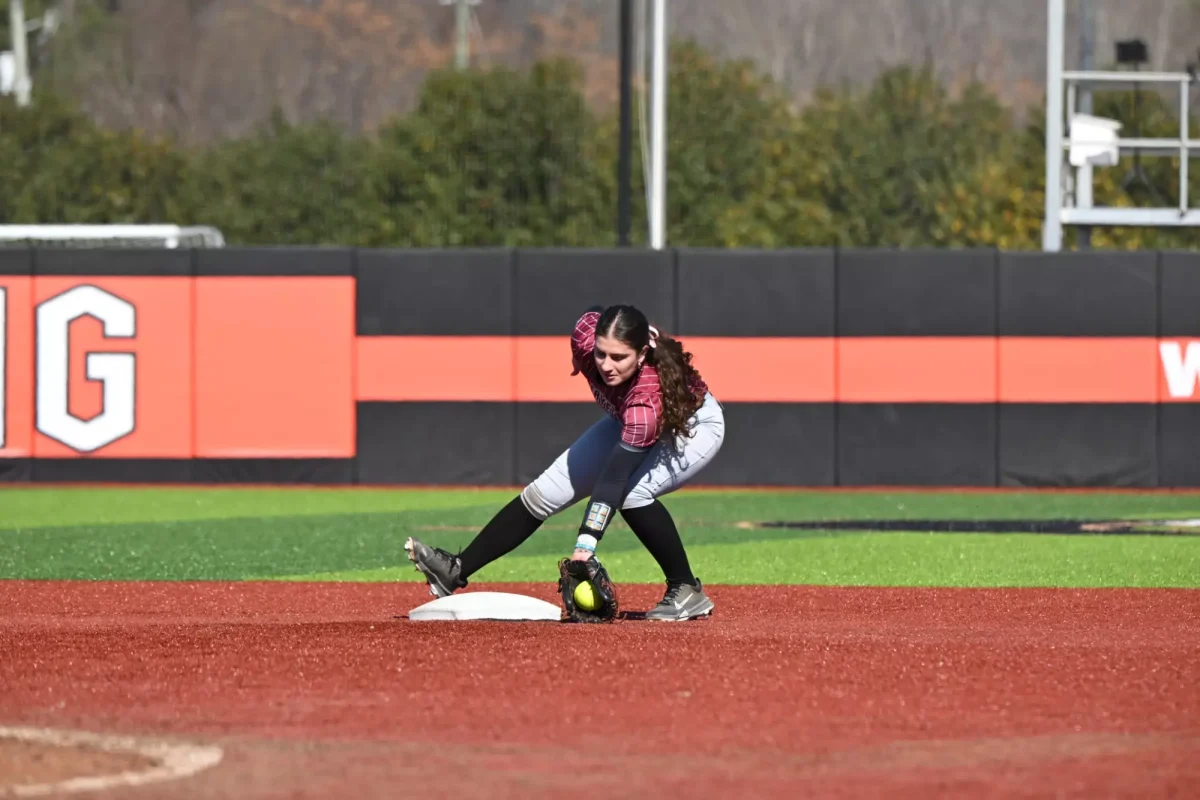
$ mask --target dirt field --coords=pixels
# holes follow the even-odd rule
[[[953,590],[711,587],[718,614],[710,620],[674,625],[629,621],[589,627],[542,623],[416,623],[402,615],[430,598],[419,584],[123,583],[0,581],[0,725],[91,731],[221,748],[221,762],[188,776],[91,792],[88,797],[561,797],[564,790],[623,796],[667,792],[698,797],[758,796],[855,797],[1180,797],[1200,794],[1200,592],[1180,590]],[[115,768],[89,749],[50,751],[10,742],[0,745],[0,790]],[[625,606],[645,610],[661,595],[659,587],[623,587]],[[551,586],[471,587],[519,591],[554,601]]]

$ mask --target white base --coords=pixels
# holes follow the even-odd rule
[[[452,620],[561,621],[562,611],[560,607],[537,598],[511,593],[481,591],[456,594],[433,600],[412,610],[409,614],[409,620],[420,621]]]

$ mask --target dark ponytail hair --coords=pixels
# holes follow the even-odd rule
[[[687,426],[689,420],[704,402],[692,389],[693,382],[698,383],[699,374],[692,364],[692,354],[684,349],[681,343],[659,331],[654,338],[654,346],[648,350],[645,363],[654,366],[659,378],[663,400],[663,415],[664,435],[691,436]],[[596,327],[596,335],[616,339],[626,344],[639,353],[651,343],[650,325],[644,314],[634,306],[616,305],[607,308],[602,312]]]

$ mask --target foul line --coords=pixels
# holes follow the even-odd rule
[[[223,752],[219,747],[179,744],[79,731],[58,731],[44,728],[0,727],[0,738],[39,743],[62,747],[86,746],[112,753],[128,753],[142,756],[158,762],[158,766],[142,771],[128,771],[111,775],[79,777],[55,783],[0,786],[0,796],[11,795],[21,797],[89,791],[95,791],[117,787],[134,786],[187,777],[214,766],[222,760]]]

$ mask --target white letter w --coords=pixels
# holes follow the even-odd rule
[[[1186,349],[1186,358],[1181,343],[1162,341],[1160,345],[1160,354],[1171,398],[1188,398],[1194,395],[1200,375],[1200,343],[1191,342]]]

